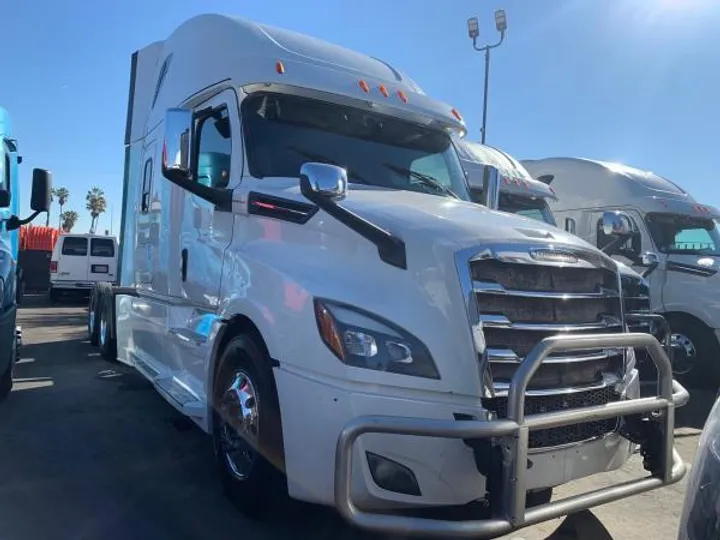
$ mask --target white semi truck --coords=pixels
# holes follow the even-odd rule
[[[512,156],[499,149],[462,138],[455,143],[462,166],[466,173],[471,196],[474,201],[482,203],[485,199],[483,195],[485,166],[490,166],[498,170],[500,175],[500,186],[496,209],[533,219],[555,226],[557,222],[549,205],[549,201],[557,201],[557,195],[550,185],[550,179],[546,176],[544,182],[534,179],[521,163]],[[651,312],[649,293],[650,288],[648,280],[620,261],[618,267],[624,282],[626,319],[630,330],[636,332],[652,332],[666,347],[666,352],[670,352],[669,347],[668,322],[655,315],[647,317]],[[644,348],[634,350],[642,384],[652,385],[656,383],[657,375],[653,362]],[[607,221],[611,216],[603,216]]]
[[[652,309],[666,318],[672,327],[675,374],[692,386],[709,386],[713,389],[720,387],[720,224],[720,210],[698,202],[687,192],[673,182],[656,174],[620,164],[587,159],[561,157],[521,161],[535,178],[549,178],[559,198],[551,203],[552,211],[580,236],[601,249],[613,241],[602,231],[602,215],[608,211],[622,212],[628,218],[632,234],[628,240],[615,248],[613,256],[637,269],[650,268],[654,270],[648,277],[651,288]]]
[[[296,33],[221,15],[202,15],[183,23],[168,39],[146,46],[132,55],[118,286],[98,284],[90,299],[88,325],[104,356],[136,367],[174,407],[213,437],[219,469],[226,491],[249,516],[276,516],[284,496],[335,507],[352,524],[375,531],[453,537],[488,537],[678,481],[686,469],[673,447],[674,408],[687,401],[687,392],[672,380],[669,361],[653,336],[626,332],[624,291],[616,262],[585,242],[559,229],[473,204],[452,138],[466,130],[459,112],[431,98],[399,70],[382,61]],[[526,496],[575,479],[621,467],[640,444],[650,476],[537,506]],[[640,399],[632,346],[647,346],[660,371],[659,396]],[[489,511],[481,520],[447,521],[407,514],[407,510],[469,505],[484,500]],[[487,169],[497,187],[497,170]]]

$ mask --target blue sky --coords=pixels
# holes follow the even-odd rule
[[[134,50],[166,36],[184,20],[198,13],[224,12],[306,33],[389,61],[408,73],[428,94],[458,107],[468,123],[471,138],[479,140],[482,107],[483,55],[473,51],[465,29],[468,16],[480,18],[481,40],[495,41],[493,10],[505,8],[509,27],[505,43],[493,52],[487,141],[519,158],[572,155],[625,162],[673,178],[701,201],[720,207],[720,189],[716,176],[720,118],[720,3],[715,0],[362,0],[306,0],[265,2],[210,0],[91,2],[87,0],[14,2],[2,12],[3,68],[0,74],[0,103],[11,113],[22,156],[23,208],[27,210],[32,167],[52,169],[55,186],[67,186],[71,194],[68,206],[82,216],[75,231],[88,231],[90,220],[83,197],[93,184],[105,189],[109,212],[100,218],[99,231],[112,228],[118,233],[122,192],[123,144],[130,56]],[[51,219],[58,220],[55,206]]]

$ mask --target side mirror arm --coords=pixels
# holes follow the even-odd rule
[[[13,231],[18,229],[22,226],[27,224],[33,221],[41,212],[36,211],[27,218],[21,219],[15,215],[11,216],[6,222],[6,231]]]

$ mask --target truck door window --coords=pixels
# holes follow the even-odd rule
[[[142,192],[141,199],[141,212],[146,214],[149,210],[151,193],[152,179],[152,158],[148,158],[145,164],[143,176]]]
[[[663,253],[686,255],[705,255],[720,256],[720,228],[715,220],[707,218],[702,218],[678,214],[652,213],[647,216],[648,227],[658,250]]]
[[[206,186],[221,188],[227,187],[230,179],[232,146],[231,127],[227,108],[223,107],[215,110],[213,115],[202,119],[197,129],[199,135],[198,152],[197,181]]]
[[[106,257],[111,258],[115,256],[115,248],[113,239],[97,238],[92,238],[91,241],[91,256],[96,257]]]
[[[71,256],[86,256],[88,247],[87,244],[87,238],[81,237],[64,237],[62,247],[62,255]]]

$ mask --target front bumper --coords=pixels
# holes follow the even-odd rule
[[[335,457],[335,504],[348,522],[365,529],[392,534],[456,537],[495,537],[526,526],[647,491],[679,481],[685,474],[686,466],[674,448],[674,408],[685,404],[689,397],[688,392],[672,379],[671,364],[661,344],[650,334],[633,333],[608,335],[560,336],[545,339],[526,356],[512,380],[509,391],[507,419],[456,421],[389,416],[365,416],[356,418],[345,425],[337,441]],[[369,433],[378,433],[456,439],[495,439],[501,442],[500,482],[491,495],[499,501],[499,509],[491,519],[472,521],[447,521],[405,516],[390,515],[361,510],[352,500],[353,447],[359,437]],[[529,432],[536,430],[576,424],[583,422],[651,413],[659,410],[662,423],[660,447],[656,452],[660,465],[651,476],[581,494],[526,510],[526,492],[528,484]],[[659,372],[658,396],[614,402],[603,405],[525,416],[525,393],[530,380],[545,358],[554,352],[611,347],[646,347]]]

